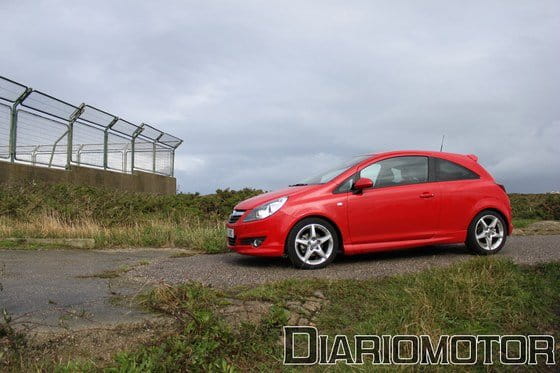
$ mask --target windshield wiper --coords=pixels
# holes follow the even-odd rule
[[[289,185],[289,187],[304,186],[310,185],[306,183],[297,183],[295,184]]]

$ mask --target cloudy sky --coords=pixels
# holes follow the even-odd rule
[[[211,192],[217,188],[254,187],[268,189],[282,187],[352,155],[395,149],[438,149],[442,134],[446,135],[446,151],[474,154],[512,192],[537,192],[560,190],[560,2],[555,1],[300,1],[18,1],[0,0],[0,74],[76,103],[86,101],[136,123],[146,122],[185,139],[176,159],[176,174],[181,191]]]

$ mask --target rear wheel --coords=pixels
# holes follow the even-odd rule
[[[505,220],[497,212],[490,210],[485,210],[480,213],[474,218],[469,227],[466,246],[477,254],[486,255],[495,254],[501,250],[505,244],[507,236]]]
[[[301,221],[294,226],[288,235],[287,246],[287,254],[294,266],[303,269],[316,269],[325,267],[333,261],[339,248],[339,240],[335,228],[328,222],[319,218],[309,218]]]

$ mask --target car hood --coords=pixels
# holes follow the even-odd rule
[[[294,196],[308,191],[316,188],[320,185],[308,185],[306,186],[297,186],[286,188],[280,190],[264,193],[248,199],[241,202],[235,206],[235,210],[249,210],[266,203],[282,197],[288,196]]]

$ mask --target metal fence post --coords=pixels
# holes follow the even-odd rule
[[[35,146],[32,151],[31,154],[32,163],[34,166],[37,160],[37,154],[39,147],[40,146]]]
[[[171,153],[171,158],[170,163],[171,168],[170,169],[170,176],[173,177],[174,175],[174,169],[175,153],[175,149],[173,149]]]
[[[109,125],[105,128],[104,133],[104,141],[103,148],[104,146],[103,155],[103,167],[106,171],[108,164],[108,132],[114,125],[119,119],[118,117],[114,117],[114,118]]]
[[[131,175],[134,171],[135,161],[135,145],[136,139],[140,134],[143,130],[143,128],[144,124],[143,124],[135,130],[131,137],[132,137],[131,144],[132,145],[131,152]]]
[[[67,149],[67,163],[66,168],[69,170],[72,162],[73,148],[73,130],[74,124],[83,112],[85,108],[85,103],[82,103],[74,112],[70,117],[68,122],[69,126],[68,130]]]
[[[9,146],[10,160],[12,163],[15,162],[16,153],[17,135],[17,106],[23,102],[34,90],[31,88],[27,88],[14,102],[11,109],[11,121],[10,125]]]
[[[54,155],[56,151],[56,147],[57,147],[59,142],[62,141],[63,138],[69,134],[70,128],[68,127],[67,131],[56,140],[53,145],[51,153],[50,160],[48,166],[51,167],[52,167],[52,163],[54,158]]]
[[[156,144],[154,141],[152,144],[152,151],[153,155],[152,164],[152,170],[154,174],[156,171]]]
[[[171,169],[170,176],[173,177],[174,177],[174,173],[175,157],[175,152],[178,147],[183,143],[183,140],[180,140],[178,144],[173,147],[172,155],[171,160]]]
[[[162,131],[161,133],[155,140],[153,144],[153,172],[156,173],[156,166],[157,166],[156,162],[157,148],[157,144],[161,138],[164,134]]]
[[[78,167],[81,163],[81,152],[84,147],[84,144],[81,144],[78,149],[77,152],[77,161]]]

